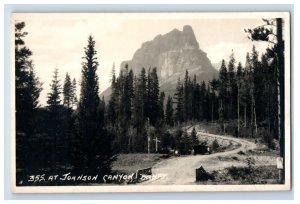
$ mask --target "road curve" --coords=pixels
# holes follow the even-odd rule
[[[224,136],[206,133],[197,131],[198,136],[202,135],[226,140],[230,140],[240,144],[238,148],[224,152],[215,153],[208,155],[193,155],[173,158],[162,161],[153,166],[152,171],[154,177],[152,180],[142,183],[143,186],[149,184],[153,185],[174,184],[181,184],[179,185],[188,184],[195,184],[195,169],[203,166],[205,170],[209,171],[222,169],[234,165],[243,165],[239,162],[229,161],[221,161],[217,158],[220,156],[230,156],[241,151],[245,151],[256,148],[256,144],[252,142],[243,139]],[[190,127],[188,133],[191,129]]]

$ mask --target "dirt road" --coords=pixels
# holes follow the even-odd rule
[[[221,156],[231,156],[236,153],[240,151],[245,151],[256,148],[256,144],[243,139],[205,133],[201,132],[198,129],[197,134],[198,136],[203,135],[207,136],[221,139],[230,140],[240,144],[241,145],[237,148],[229,151],[216,153],[208,155],[194,155],[178,157],[173,158],[162,161],[153,166],[152,171],[153,175],[157,176],[155,179],[142,183],[144,185],[151,184],[151,185],[174,184],[194,184],[195,180],[195,169],[202,166],[208,171],[217,170],[232,166],[240,166],[245,165],[241,162],[237,161],[220,161],[219,158]],[[191,131],[191,129],[188,130]]]

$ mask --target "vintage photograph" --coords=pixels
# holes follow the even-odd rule
[[[289,190],[291,178],[290,94],[290,20],[288,12],[242,12],[238,13],[12,13],[11,18],[11,93],[12,97],[11,172],[12,192],[125,192],[209,191]]]

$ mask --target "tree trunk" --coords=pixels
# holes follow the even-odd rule
[[[247,125],[247,106],[245,102],[244,111],[244,119],[245,123],[244,126],[246,129]]]
[[[253,120],[254,116],[253,118],[254,113],[253,108],[253,100],[251,100],[251,121],[250,119],[251,123],[251,138],[253,138]]]
[[[268,128],[268,134],[271,135],[271,125],[270,122],[271,124],[270,117],[270,96],[271,90],[270,89],[270,85],[268,85],[268,91],[269,89],[268,98],[267,113]]]
[[[213,118],[214,112],[214,108],[213,110],[214,104],[214,99],[212,99],[212,122],[214,122],[214,116]]]
[[[277,30],[276,35],[277,33],[277,48],[278,68],[278,129],[279,127],[278,133],[280,148],[280,157],[284,158],[285,153],[284,122],[284,44],[282,36],[282,23],[283,23],[281,18],[277,18],[276,20]],[[283,159],[283,169],[280,174],[280,183],[284,183],[285,181],[285,172],[284,174],[285,166],[285,160]]]
[[[257,128],[258,130],[257,125],[256,111],[255,100],[255,99],[253,99],[253,106],[254,120],[255,132],[257,135]]]
[[[239,107],[240,109],[239,104],[239,90],[238,88],[237,97],[237,109],[238,123],[237,121],[238,125],[238,130],[237,135],[239,138],[240,130],[240,120]]]

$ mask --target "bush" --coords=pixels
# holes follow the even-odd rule
[[[273,149],[275,149],[275,145],[276,147],[274,140],[274,138],[272,134],[268,134],[270,133],[265,129],[259,129],[257,137],[258,136],[260,138],[262,138],[263,143],[267,145],[265,146],[268,146],[268,148]]]
[[[215,151],[220,147],[220,146],[216,138],[215,139],[212,144],[212,150]]]
[[[245,161],[246,165],[247,163],[247,168],[249,172],[253,172],[254,167],[255,163],[255,160],[251,157],[247,157]]]
[[[238,137],[238,131],[237,120],[233,120],[229,122],[228,123],[226,127],[226,133],[233,136]]]
[[[165,149],[170,148],[174,148],[176,143],[176,140],[174,136],[168,131],[167,131],[162,135],[161,142],[161,147]]]

